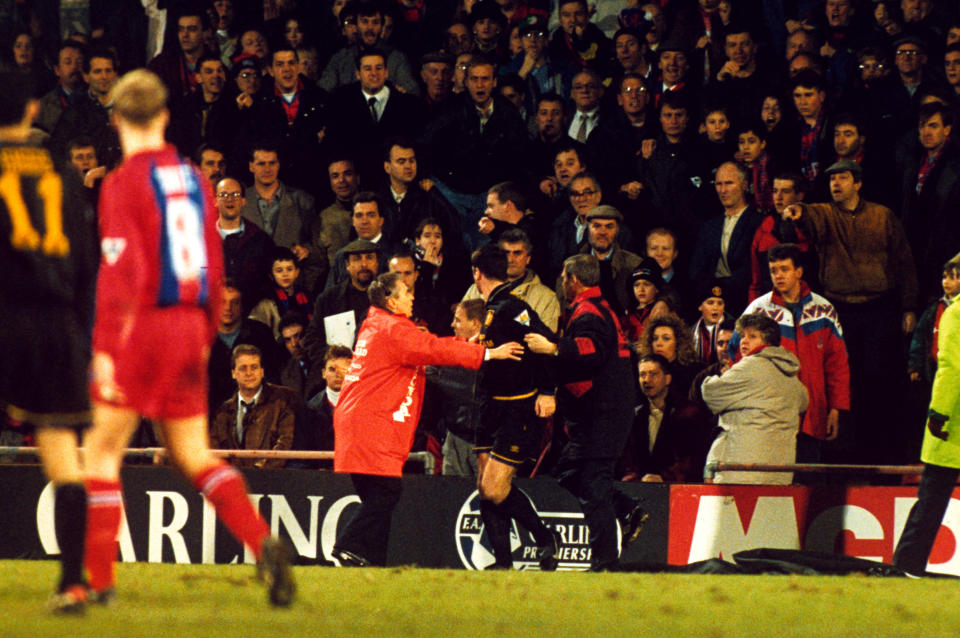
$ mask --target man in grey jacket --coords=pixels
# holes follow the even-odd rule
[[[741,359],[718,376],[709,376],[702,384],[703,399],[712,412],[718,416],[721,432],[714,441],[707,456],[707,462],[786,464],[796,462],[796,438],[800,422],[800,413],[806,410],[808,403],[807,391],[798,378],[799,362],[796,356],[780,346],[780,328],[774,320],[763,314],[742,315],[737,321],[736,328],[743,337],[740,344]],[[783,472],[736,472],[726,471],[715,474],[714,483],[791,484],[793,474]]]

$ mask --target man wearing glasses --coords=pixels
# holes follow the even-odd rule
[[[586,245],[588,224],[586,217],[588,212],[599,205],[602,198],[602,190],[596,177],[589,172],[583,171],[574,176],[570,181],[568,188],[570,207],[555,218],[550,237],[550,273],[551,281],[560,274],[565,259],[570,256],[576,254]]]
[[[548,30],[546,18],[532,13],[520,22],[519,29],[523,50],[506,66],[507,73],[515,73],[525,82],[527,99],[526,108],[528,112],[532,112],[541,96],[548,93],[556,93],[569,98],[571,80],[574,70],[571,66],[556,63],[548,54]]]
[[[600,101],[603,95],[603,89],[600,77],[591,70],[587,69],[574,76],[572,85],[571,96],[576,108],[575,114],[568,129],[568,136],[581,143],[585,144],[599,123],[600,115]]]
[[[900,76],[901,81],[908,90],[912,92],[919,86],[923,79],[923,72],[927,59],[924,44],[918,39],[909,37],[898,40],[895,51],[895,65]]]
[[[263,285],[264,275],[268,270],[275,246],[271,238],[251,221],[243,219],[241,212],[246,203],[244,189],[238,180],[227,176],[217,183],[215,189],[218,214],[217,228],[222,240],[226,277],[236,281],[244,299],[252,306],[259,297],[259,292]]]
[[[609,136],[607,154],[612,160],[607,163],[607,172],[604,174],[611,184],[617,185],[622,193],[632,200],[638,199],[642,190],[642,184],[635,179],[635,166],[642,150],[644,140],[649,140],[648,145],[656,138],[658,131],[654,122],[648,117],[651,95],[646,82],[639,74],[627,73],[620,80],[616,100],[618,108],[614,116],[615,135]],[[665,86],[662,82],[656,86]]]

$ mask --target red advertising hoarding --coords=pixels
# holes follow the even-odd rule
[[[728,560],[738,551],[759,548],[803,549],[832,552],[889,563],[911,508],[916,499],[916,488],[902,487],[813,488],[784,486],[673,485],[671,489],[668,549],[668,563],[685,564],[716,557]],[[930,571],[960,575],[960,555],[956,540],[960,535],[960,489],[949,505],[928,566]]]

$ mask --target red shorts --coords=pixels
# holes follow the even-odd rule
[[[134,410],[143,417],[162,420],[188,418],[206,414],[208,389],[209,325],[205,312],[199,307],[176,307],[152,310],[138,314],[129,347],[114,358],[115,381],[124,398],[120,401],[105,401],[93,385],[91,394],[98,400]]]

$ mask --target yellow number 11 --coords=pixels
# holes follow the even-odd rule
[[[69,241],[63,231],[62,208],[62,182],[60,176],[50,166],[40,173],[36,186],[36,191],[43,203],[45,233],[42,237],[32,225],[21,188],[21,177],[24,173],[14,170],[7,162],[6,169],[0,177],[0,195],[9,212],[12,228],[10,243],[14,249],[28,251],[41,251],[46,255],[62,257],[68,255],[70,250]]]

